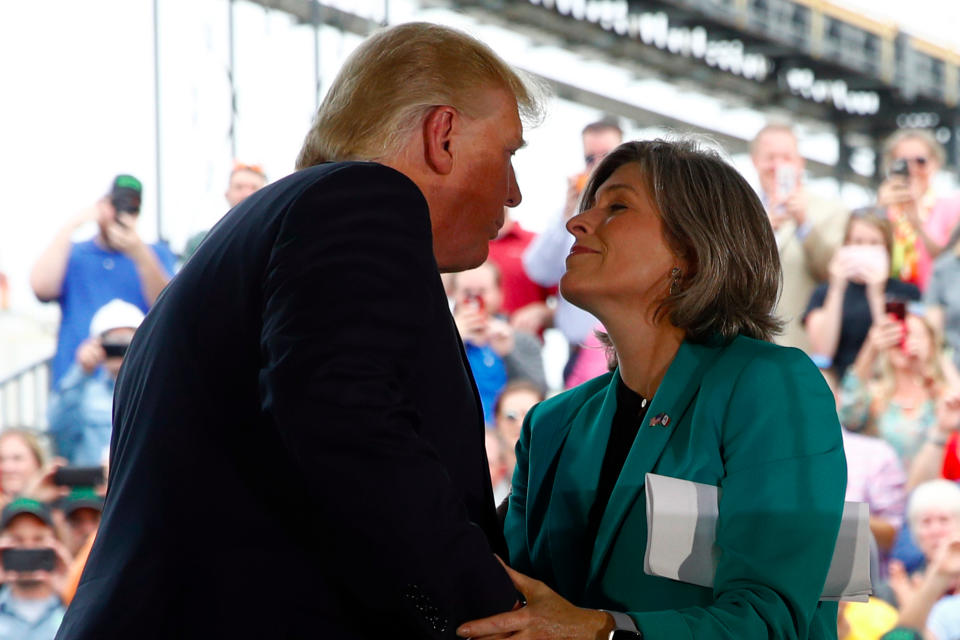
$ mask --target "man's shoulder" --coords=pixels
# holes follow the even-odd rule
[[[410,178],[400,171],[386,165],[374,162],[347,161],[325,163],[300,170],[274,183],[279,186],[287,186],[302,185],[308,188],[320,184],[327,186],[345,186],[356,185],[366,189],[377,187],[393,187],[397,189],[420,193],[419,188]]]

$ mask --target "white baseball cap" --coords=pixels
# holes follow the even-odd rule
[[[122,328],[138,328],[146,315],[136,306],[120,299],[113,299],[99,309],[93,316],[90,327],[90,336],[98,337],[113,329]]]

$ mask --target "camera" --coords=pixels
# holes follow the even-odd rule
[[[53,477],[53,483],[59,486],[78,487],[95,487],[104,483],[104,469],[101,465],[96,467],[63,467],[57,470]]]
[[[907,177],[909,176],[909,169],[907,159],[900,158],[893,161],[890,166],[889,175]]]
[[[55,569],[57,557],[55,551],[50,548],[9,548],[2,551],[2,563],[4,571],[11,571],[28,572],[40,570],[51,571]]]

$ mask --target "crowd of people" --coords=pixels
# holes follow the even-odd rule
[[[882,162],[886,175],[872,206],[852,210],[808,191],[796,134],[788,124],[767,124],[750,144],[763,204],[777,244],[783,282],[775,311],[784,324],[775,342],[805,351],[834,389],[847,465],[846,500],[868,502],[875,549],[873,570],[874,596],[869,603],[842,604],[838,627],[841,640],[875,638],[900,625],[933,640],[960,639],[960,521],[960,235],[960,195],[937,193],[933,181],[946,160],[942,147],[927,130],[902,130],[886,141]],[[49,431],[42,440],[28,428],[0,432],[0,554],[0,638],[52,639],[95,536],[105,485],[65,482],[61,470],[107,468],[112,422],[112,401],[117,375],[134,334],[165,286],[203,240],[204,232],[192,238],[179,260],[164,244],[146,245],[135,230],[143,187],[134,176],[119,175],[104,198],[66,222],[34,265],[30,283],[38,299],[58,303],[63,314],[53,364]],[[575,237],[568,230],[592,171],[622,142],[622,130],[610,119],[583,128],[584,171],[567,178],[565,205],[538,235],[526,230],[504,208],[504,222],[482,266],[443,276],[449,304],[482,405],[491,478],[497,503],[509,496],[522,424],[532,407],[560,389],[548,388],[543,355],[544,331],[557,329],[569,347],[562,378],[569,389],[610,371],[618,364],[602,322],[566,300],[557,288]],[[231,209],[268,183],[259,166],[236,164],[225,196]],[[71,239],[78,226],[90,220],[98,224],[96,236],[80,243]],[[45,554],[17,555],[16,550],[45,550]]]

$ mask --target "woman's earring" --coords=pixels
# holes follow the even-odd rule
[[[671,271],[671,282],[669,291],[670,295],[675,295],[679,294],[680,290],[680,281],[682,274],[682,270],[678,267],[674,267]]]

